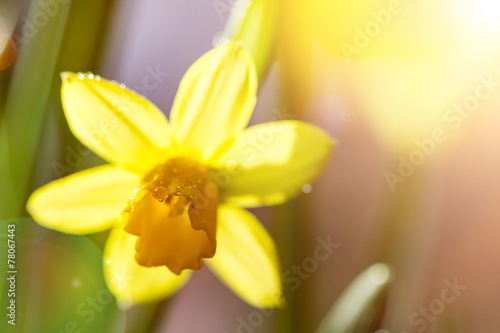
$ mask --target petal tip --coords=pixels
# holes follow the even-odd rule
[[[245,59],[245,61],[248,65],[250,68],[250,73],[252,77],[257,75],[256,72],[255,62],[252,56],[246,49],[243,42],[239,41],[228,41],[219,46],[219,48],[224,49],[230,49],[226,52],[232,53],[237,59],[237,57],[241,57],[241,59]]]
[[[238,49],[242,49],[243,47],[243,43],[240,41],[229,40],[219,46],[221,47],[225,47]]]
[[[60,75],[62,82],[65,82],[69,80],[76,75],[75,74],[75,73],[67,71],[63,71],[65,72],[61,72]]]
[[[39,197],[40,189],[37,189],[31,194],[26,203],[25,208],[27,213],[30,214],[33,219],[37,221],[41,219],[41,218],[38,213],[38,207],[39,209],[38,201]]]

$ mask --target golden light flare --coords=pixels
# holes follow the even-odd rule
[[[491,76],[495,82],[500,78],[500,67],[497,60],[500,55],[500,21],[497,17],[499,3],[488,0],[439,1],[367,0],[361,5],[357,2],[341,1],[331,2],[296,0],[300,10],[284,10],[283,14],[288,21],[292,21],[304,28],[298,33],[291,34],[287,29],[281,30],[283,45],[281,60],[285,77],[285,91],[299,108],[298,112],[306,109],[309,91],[315,91],[316,97],[339,96],[366,118],[385,145],[393,151],[402,152],[415,148],[415,140],[421,140],[428,137],[434,129],[441,128],[451,137],[455,130],[451,129],[446,119],[447,111],[468,97],[478,81],[478,77],[487,78]],[[496,96],[492,94],[490,98],[479,106],[481,110],[490,110],[489,105],[495,103]]]

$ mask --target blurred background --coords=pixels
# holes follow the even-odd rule
[[[355,333],[452,332],[498,332],[500,315],[500,130],[500,4],[493,0],[336,0],[261,0],[247,1],[219,0],[147,1],[129,0],[93,1],[69,0],[0,0],[0,275],[1,307],[6,314],[8,285],[6,281],[8,224],[16,224],[17,305],[16,326],[7,324],[8,317],[1,313],[0,332],[169,332],[351,332]],[[253,210],[276,240],[281,258],[286,307],[273,310],[256,310],[239,299],[205,269],[194,276],[185,289],[162,303],[136,306],[126,312],[119,311],[103,280],[101,260],[106,233],[84,236],[66,235],[39,227],[25,212],[26,199],[34,189],[53,180],[104,162],[88,151],[82,153],[63,116],[60,99],[60,71],[91,72],[119,81],[147,97],[168,115],[181,77],[198,57],[226,38],[241,40],[256,59],[260,80],[259,101],[251,124],[281,119],[300,119],[318,125],[340,142],[324,172],[314,184],[304,184],[302,196],[284,205]],[[330,240],[336,248],[322,261],[314,257],[316,248]]]

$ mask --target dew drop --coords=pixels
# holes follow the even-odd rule
[[[302,189],[303,193],[309,194],[309,192],[310,194],[312,190],[312,186],[310,184],[306,184],[302,186]]]
[[[85,78],[85,75],[81,73],[79,73],[78,76],[79,79],[82,80]]]
[[[75,288],[79,288],[81,285],[82,284],[80,279],[76,278],[72,280],[72,286]]]
[[[127,88],[126,87],[126,85],[122,83],[121,85],[120,83],[120,88],[123,89]]]
[[[101,79],[102,78],[98,75],[96,75],[95,78],[96,81],[100,81]]]
[[[93,78],[94,80],[94,74],[90,73],[89,74],[88,72],[87,77],[92,80]]]
[[[154,196],[159,202],[163,202],[167,197],[168,196],[168,192],[165,188],[160,186],[154,190]]]

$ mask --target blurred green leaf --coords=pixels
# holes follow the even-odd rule
[[[389,284],[392,280],[394,276],[393,269],[388,265],[381,263],[376,263],[365,270],[353,280],[341,295],[326,316],[315,333],[372,333],[373,322],[381,304],[381,299],[386,291]]]
[[[258,74],[259,81],[263,80],[275,56],[276,48],[276,35],[278,16],[278,2],[275,0],[238,0],[233,2],[231,13],[226,25],[225,29],[220,37],[220,42],[227,39],[241,41],[244,47],[253,57],[255,61]]]
[[[10,270],[7,266],[7,245],[5,237],[9,224],[15,225],[15,233],[12,239],[15,243],[15,289],[16,319],[15,332],[68,332],[67,327],[75,327],[75,332],[79,329],[83,332],[108,332],[114,324],[113,320],[118,313],[114,298],[105,285],[102,270],[102,249],[93,242],[84,236],[62,234],[45,229],[37,225],[33,220],[27,218],[0,220],[0,270],[2,277],[0,284],[1,306],[5,310],[11,298],[7,296],[8,284],[4,274]],[[14,328],[3,319],[0,323],[0,332],[8,332]],[[120,317],[121,322],[125,322],[125,317]]]
[[[61,110],[59,72],[63,70],[83,71],[96,69],[106,29],[108,17],[115,1],[95,1],[90,2],[82,0],[64,1],[54,1],[32,0],[26,17],[22,18],[23,26],[20,42],[20,52],[13,69],[7,90],[2,119],[0,123],[0,201],[0,219],[25,215],[24,206],[27,198],[33,189],[32,182],[34,173],[37,177],[36,187],[59,176],[52,169],[52,164],[59,155],[67,154],[63,148],[71,143],[76,147],[76,141],[70,134]],[[34,166],[39,158],[46,163]],[[58,157],[64,162],[64,157]]]
[[[9,84],[0,131],[0,184],[2,184],[0,195],[0,218],[17,217],[22,210],[31,178],[31,173],[41,131],[55,69],[70,7],[69,3],[64,5],[57,4],[57,9],[52,12],[50,17],[42,0],[36,0],[31,2],[28,14],[25,20],[21,41],[22,45]]]

